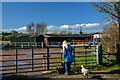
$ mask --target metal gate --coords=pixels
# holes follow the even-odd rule
[[[54,69],[61,64],[62,55],[60,54],[62,54],[61,49],[61,47],[58,47],[58,49],[56,49],[53,47],[51,48],[47,47],[45,48],[17,48],[14,50],[3,50],[0,56],[2,57],[2,61],[1,59],[0,61],[2,65],[0,65],[1,68],[2,66],[2,70],[1,70],[3,75],[8,74],[22,73],[33,72],[43,71],[51,69]]]
[[[75,66],[78,66],[83,65],[87,67],[94,66],[98,65],[97,64],[98,58],[97,59],[98,55],[98,51],[96,50],[98,50],[96,46],[78,46],[76,47],[75,48],[75,53],[74,51],[75,55],[74,53],[75,57]]]
[[[22,73],[35,72],[47,70],[56,69],[57,66],[62,66],[61,64],[63,60],[62,53],[62,46],[47,46],[49,47],[41,48],[17,48],[14,50],[3,50],[2,54],[0,56],[2,56],[2,60],[0,62],[2,62],[2,66],[1,64],[0,67],[2,67],[2,71],[1,69],[3,75],[6,74]],[[98,50],[96,46],[74,46],[75,50],[73,51],[73,55],[75,60],[73,64],[75,68],[76,67],[80,65],[91,66],[92,66],[97,64],[99,60],[99,56],[97,52],[97,50]]]

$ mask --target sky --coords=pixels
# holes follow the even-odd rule
[[[0,2],[0,30],[2,29],[2,3]],[[0,32],[1,32],[1,31]]]
[[[92,5],[91,7],[92,2],[2,2],[2,31],[9,32],[12,30],[15,30],[19,32],[26,32],[26,26],[32,22],[33,22],[36,24],[39,22],[45,22],[47,25],[47,33],[58,32],[63,30],[70,31],[74,33],[79,33],[80,29],[80,26],[83,30],[83,32],[88,33],[102,31],[103,27],[103,25],[107,23],[107,22],[101,13],[97,12],[93,7]]]

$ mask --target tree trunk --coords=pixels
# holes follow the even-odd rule
[[[117,48],[116,59],[116,63],[119,64],[120,64],[120,19],[118,19],[118,37]]]
[[[118,34],[117,47],[116,59],[116,63],[119,64],[120,64],[120,2],[115,3],[119,6],[116,7],[115,5],[116,9],[116,12],[118,16]]]

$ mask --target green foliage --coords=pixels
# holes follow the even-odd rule
[[[10,36],[2,36],[2,40],[5,41],[9,41],[10,40]]]

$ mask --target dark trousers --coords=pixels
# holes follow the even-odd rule
[[[64,66],[65,64],[65,72],[66,74],[70,74],[70,64],[72,63],[68,62],[65,62]]]

